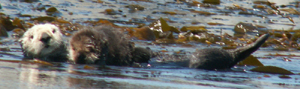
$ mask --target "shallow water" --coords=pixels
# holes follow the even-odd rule
[[[108,66],[110,69],[85,69],[83,65],[73,65],[65,63],[49,66],[21,62],[23,57],[19,43],[12,37],[2,38],[2,43],[1,48],[9,47],[10,51],[0,51],[0,79],[0,88],[88,88],[125,88],[132,89],[147,88],[151,89],[156,88],[158,89],[163,88],[178,89],[185,88],[191,89],[208,88],[272,88],[276,89],[285,88],[290,88],[295,89],[300,87],[300,75],[288,75],[292,78],[279,78],[280,74],[259,73],[250,71],[255,66],[237,66],[228,71],[210,71],[199,69],[192,69],[170,65],[139,68],[126,67]],[[219,35],[222,28],[223,33],[234,34],[233,27],[240,22],[247,22],[257,24],[264,26],[268,29],[300,29],[299,22],[300,22],[299,15],[290,15],[295,23],[294,24],[286,18],[276,15],[269,15],[265,12],[258,9],[253,9],[253,0],[221,0],[220,5],[214,5],[210,8],[203,7],[191,6],[185,3],[176,3],[176,0],[101,0],[105,3],[94,3],[95,0],[35,0],[31,3],[23,2],[27,0],[0,0],[1,8],[0,12],[13,17],[18,17],[25,21],[31,22],[29,17],[20,17],[20,15],[31,15],[32,17],[41,16],[48,16],[44,11],[33,10],[40,3],[48,8],[52,6],[57,8],[60,13],[56,16],[61,17],[68,21],[82,23],[84,21],[96,21],[100,19],[104,19],[109,20],[120,26],[135,27],[140,23],[148,25],[153,22],[151,19],[168,18],[172,21],[169,25],[178,27],[194,25],[199,26],[206,26],[210,33]],[[253,54],[256,57],[265,65],[277,66],[291,71],[296,74],[300,73],[299,63],[300,64],[299,57],[294,57],[288,58],[292,61],[284,61],[285,56],[268,56],[269,53],[273,54],[277,53],[289,55],[290,54],[300,55],[297,50],[287,51],[275,51],[269,47],[260,49]],[[163,45],[165,44],[152,44],[148,41],[132,40],[137,46],[146,47],[150,47],[153,51],[167,50],[166,54],[171,54],[176,51],[183,50],[188,54],[198,49],[206,48],[207,44],[197,43],[190,43],[193,47],[186,47],[179,44]],[[244,15],[238,14],[238,10],[232,10],[226,9],[227,5],[233,7],[233,3],[248,9],[252,8],[252,12],[265,16],[265,18],[255,15]],[[290,7],[298,10],[300,9],[294,6],[298,0],[268,0],[274,2],[278,5],[291,5]],[[131,4],[137,4],[146,8],[141,11],[133,11],[124,7]],[[191,9],[216,13],[216,15],[201,15],[188,11]],[[106,9],[113,9],[118,12],[114,15],[109,15],[102,13]],[[172,11],[178,13],[177,15],[171,15],[160,13],[152,13],[155,12]],[[208,22],[217,23],[221,23],[224,25],[209,25]],[[152,59],[152,62],[154,66],[156,59]],[[212,47],[221,47],[217,45],[212,45]],[[273,20],[273,24],[268,22]],[[69,14],[72,11],[72,15]]]

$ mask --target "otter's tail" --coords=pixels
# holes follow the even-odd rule
[[[234,62],[237,63],[238,63],[238,62],[243,60],[249,56],[254,52],[259,49],[260,46],[268,39],[269,35],[270,34],[265,34],[263,35],[259,38],[253,43],[247,46],[243,47],[237,49],[232,52],[232,56],[234,57]]]

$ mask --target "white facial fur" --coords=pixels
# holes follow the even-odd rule
[[[75,59],[74,61],[75,57],[78,57],[75,55],[78,55],[77,52],[76,52],[71,48],[73,48],[70,44],[69,53],[69,60],[70,60],[74,62],[75,62]]]
[[[22,49],[24,50],[24,53],[29,53],[33,55],[31,56],[43,56],[51,53],[58,48],[63,44],[62,38],[62,34],[57,26],[50,24],[39,24],[32,27],[25,32],[23,36],[19,41],[20,41],[22,45]],[[51,39],[47,42],[46,43],[41,41],[42,36],[43,32],[45,34],[46,32],[50,38]]]

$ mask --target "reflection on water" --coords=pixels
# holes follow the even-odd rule
[[[278,78],[276,74],[269,74],[257,73],[248,71],[244,72],[234,71],[211,71],[195,69],[166,67],[162,68],[140,68],[122,67],[110,66],[105,69],[83,69],[84,65],[77,65],[63,64],[63,66],[43,66],[38,64],[34,64],[13,62],[8,62],[0,61],[0,79],[3,79],[0,82],[0,87],[3,88],[46,88],[119,88],[125,89],[142,88],[173,88],[171,89],[178,88],[180,89],[185,88],[193,89],[206,88],[275,88],[273,87],[282,88],[291,88],[299,86],[300,81],[296,79],[300,77],[297,75],[291,75],[292,79],[282,79]],[[247,70],[253,67],[246,68],[238,67],[234,70],[245,69]],[[271,78],[261,77],[266,75],[272,76]],[[97,67],[96,65],[91,67]]]
[[[44,70],[39,68],[42,66],[35,64],[24,64],[5,62],[0,62],[1,67],[0,68],[0,77],[3,81],[0,81],[0,87],[3,88],[15,89],[16,88],[27,88],[31,89],[36,88],[115,88],[119,89],[120,88],[124,89],[143,88],[173,88],[171,89],[178,88],[207,88],[211,87],[184,84],[177,85],[176,83],[171,83],[158,81],[154,79],[147,80],[137,76],[133,76],[130,72],[138,73],[140,71],[135,71],[129,68],[129,70],[123,71],[118,70],[114,69],[104,70],[79,70],[80,66],[73,66],[67,69],[67,71],[58,71]],[[141,76],[146,75],[143,71]],[[50,69],[52,67],[47,67]],[[144,77],[149,77],[148,75]],[[155,76],[150,76],[153,77]]]

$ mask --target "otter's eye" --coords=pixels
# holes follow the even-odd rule
[[[56,31],[54,28],[52,32],[55,33]]]
[[[33,39],[33,36],[31,34],[30,38]]]

